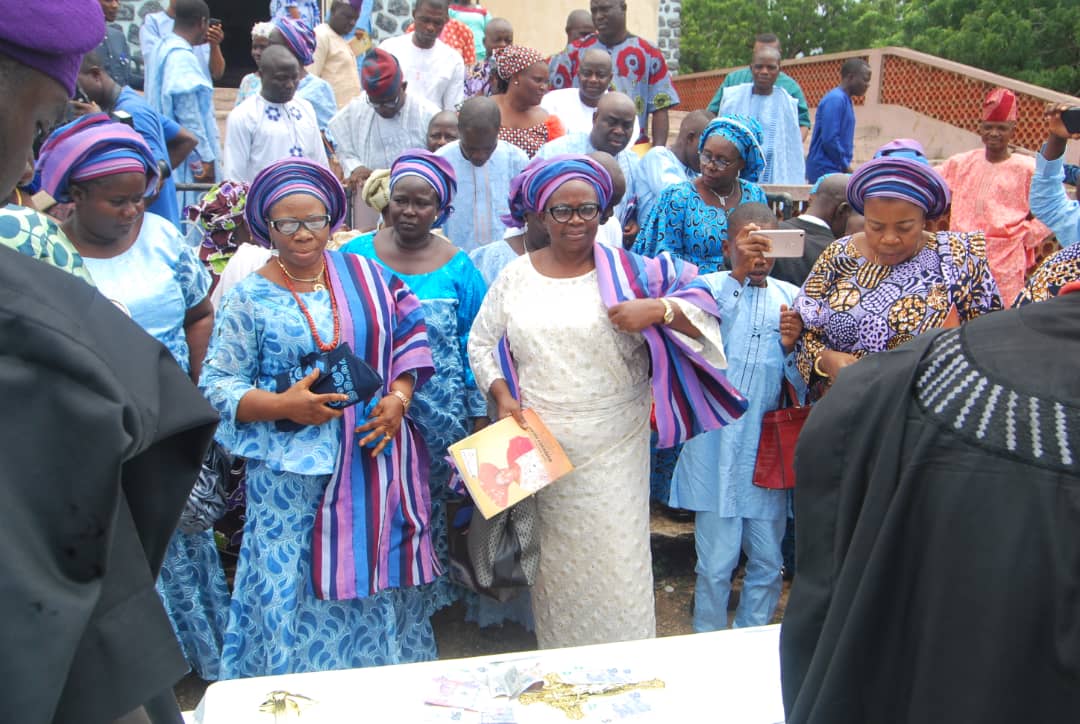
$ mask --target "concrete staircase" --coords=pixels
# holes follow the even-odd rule
[[[214,97],[215,116],[217,120],[220,137],[224,142],[225,134],[225,126],[228,113],[235,107],[235,103],[237,92],[237,88],[219,87],[215,87],[214,92]]]

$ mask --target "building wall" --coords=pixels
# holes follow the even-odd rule
[[[412,4],[411,0],[374,0],[372,7],[371,20],[373,38],[377,42],[389,37],[402,34],[411,22]]]
[[[682,0],[660,0],[659,4],[658,17],[657,43],[664,55],[671,72],[676,74],[679,70]]]
[[[117,23],[123,27],[131,52],[135,59],[141,63],[142,59],[139,42],[139,29],[142,20],[146,15],[163,10],[168,5],[168,0],[121,0]]]
[[[571,11],[578,8],[588,9],[588,0],[545,0],[541,2],[524,2],[520,0],[484,0],[483,4],[493,16],[505,17],[512,23],[515,33],[515,43],[532,47],[546,54],[560,52],[565,46],[565,21]],[[652,42],[656,42],[658,35],[658,19],[660,0],[627,0],[627,22],[630,32],[641,36]]]

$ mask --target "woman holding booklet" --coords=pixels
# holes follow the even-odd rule
[[[548,648],[644,638],[656,635],[648,523],[650,406],[655,397],[657,426],[661,445],[672,446],[698,433],[719,427],[741,415],[747,404],[717,369],[725,366],[715,301],[696,277],[696,267],[663,255],[654,260],[595,244],[600,215],[612,195],[611,177],[597,162],[583,156],[559,156],[526,171],[515,202],[542,217],[552,245],[513,260],[491,286],[469,335],[469,358],[479,388],[491,392],[501,417],[512,416],[523,424],[522,408],[533,408],[565,450],[576,470],[537,493],[542,562],[531,594],[539,646]],[[508,343],[510,355],[499,354],[503,337]]]

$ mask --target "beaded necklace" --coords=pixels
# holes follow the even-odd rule
[[[330,276],[327,272],[325,279],[326,289],[330,295],[331,307],[333,319],[333,337],[331,343],[324,343],[319,336],[315,322],[308,309],[297,292],[292,282],[291,276],[282,265],[283,275],[286,287],[290,291],[306,320],[317,347],[321,352],[328,352],[336,348],[340,341],[340,317],[336,298],[333,292],[330,281]]]

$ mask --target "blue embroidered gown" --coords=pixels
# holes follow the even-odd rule
[[[464,251],[458,251],[445,265],[429,273],[412,275],[395,272],[421,301],[435,369],[435,375],[415,394],[409,414],[423,436],[430,458],[429,484],[432,504],[432,538],[437,556],[444,573],[436,582],[428,586],[432,613],[458,599],[462,590],[450,581],[446,517],[446,503],[452,496],[448,483],[452,470],[446,459],[448,446],[471,434],[471,418],[487,416],[486,397],[477,387],[467,357],[468,334],[486,291],[486,284]],[[376,253],[373,236],[364,235],[350,241],[341,251],[347,253],[356,253],[382,264]]]
[[[279,432],[272,422],[236,423],[236,409],[241,398],[253,388],[276,390],[274,376],[297,365],[301,357],[316,350],[309,326],[290,292],[254,272],[226,294],[219,309],[201,383],[209,400],[222,415],[216,438],[235,455],[247,458],[247,514],[224,642],[221,673],[223,679],[415,662],[436,659],[436,645],[430,622],[430,594],[420,587],[385,590],[362,599],[331,601],[316,599],[311,579],[312,539],[316,512],[339,455],[341,419],[291,432]],[[302,294],[322,340],[334,337],[330,294],[325,290]]]
[[[189,351],[183,324],[186,311],[206,298],[211,280],[193,248],[187,245],[176,228],[168,221],[152,213],[144,213],[138,239],[126,252],[108,259],[83,258],[101,293],[125,309],[132,319],[167,348],[185,372],[189,370]],[[187,535],[178,530],[171,539],[157,583],[157,589],[187,660],[197,675],[206,680],[218,678],[223,633],[229,602],[229,594],[212,531]]]
[[[648,218],[644,221],[632,251],[652,258],[664,251],[697,265],[701,274],[725,270],[726,266],[722,250],[722,243],[727,237],[727,215],[723,209],[706,204],[698,192],[692,180],[667,188],[661,194]],[[756,184],[739,179],[742,191],[740,204],[753,202],[767,203],[765,192]]]

